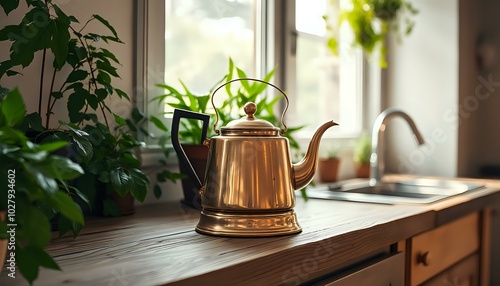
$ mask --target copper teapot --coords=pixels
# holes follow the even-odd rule
[[[305,156],[299,163],[292,165],[288,139],[283,136],[287,129],[284,118],[289,102],[287,95],[277,86],[261,80],[246,78],[241,78],[226,82],[214,90],[210,98],[216,114],[216,120],[214,124],[215,137],[203,140],[203,144],[209,148],[205,177],[203,183],[198,178],[178,140],[180,118],[198,119],[204,121],[204,135],[208,126],[208,115],[175,109],[172,124],[172,141],[175,151],[179,154],[180,163],[188,167],[190,175],[200,191],[202,208],[200,220],[195,231],[206,234],[228,236],[270,236],[297,233],[301,231],[293,209],[295,201],[294,191],[303,188],[312,181],[317,165],[319,143],[324,131],[338,123],[329,121],[320,126],[313,136]],[[251,80],[265,83],[277,89],[285,97],[286,105],[281,118],[282,130],[269,122],[255,117],[257,104],[250,102],[243,107],[247,116],[230,122],[218,131],[217,127],[219,115],[214,103],[214,94],[227,84],[243,80]]]

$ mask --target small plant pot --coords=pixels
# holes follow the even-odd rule
[[[130,192],[128,192],[122,197],[118,194],[117,193],[113,193],[113,198],[121,215],[130,215],[134,213],[135,212],[134,203],[134,199]]]
[[[5,259],[7,252],[8,239],[0,239],[0,274],[2,270],[5,260]],[[4,220],[6,215],[6,211],[0,211],[0,221],[2,221]]]
[[[359,178],[369,178],[370,176],[370,165],[371,164],[367,163],[362,164],[356,163],[355,168],[356,177]]]
[[[197,145],[183,144],[182,147],[185,153],[192,165],[198,177],[203,184],[205,174],[208,156],[208,148],[203,145]],[[198,189],[193,181],[189,176],[187,169],[182,165],[184,164],[179,164],[180,172],[186,176],[186,178],[182,180],[182,184],[184,197],[180,202],[186,205],[197,209],[201,209],[201,198]]]
[[[337,180],[338,170],[340,162],[340,160],[336,158],[329,158],[325,159],[319,159],[318,167],[319,171],[319,177],[322,182],[336,182]]]

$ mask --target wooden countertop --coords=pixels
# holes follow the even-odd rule
[[[274,285],[306,281],[347,265],[369,253],[374,253],[384,246],[388,246],[500,200],[500,184],[492,180],[489,187],[429,205],[387,205],[310,199],[307,203],[298,198],[295,210],[304,232],[295,235],[266,238],[238,238],[216,237],[199,234],[194,231],[199,215],[197,211],[183,208],[176,203],[163,203],[138,207],[135,215],[118,218],[95,218],[87,220],[87,225],[76,239],[70,237],[54,238],[47,250],[55,259],[63,271],[42,269],[34,285],[161,285],[172,283],[178,285]],[[28,285],[20,275],[15,279],[7,277],[5,270],[0,276],[0,285]]]

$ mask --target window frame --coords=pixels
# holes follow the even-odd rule
[[[135,0],[136,14],[134,19],[135,47],[136,52],[134,73],[135,89],[133,93],[134,105],[147,115],[156,110],[161,113],[160,105],[147,99],[149,94],[162,94],[163,90],[154,85],[164,81],[165,59],[164,51],[165,47],[164,37],[153,36],[164,34],[165,20],[165,1]],[[256,67],[257,77],[262,77],[266,71],[278,66],[277,70],[273,79],[273,83],[283,88],[290,96],[296,93],[295,76],[297,39],[298,33],[295,27],[295,1],[285,0],[259,0],[258,5],[266,6],[257,17],[257,29],[264,34],[265,40],[261,41],[257,36],[256,46],[257,50],[256,58],[260,59]],[[382,104],[381,100],[382,76],[381,69],[375,64],[369,64],[364,59],[361,67],[362,75],[360,94],[361,105],[359,106],[360,130],[352,134],[337,135],[333,131],[331,136],[326,135],[326,141],[337,140],[340,146],[351,146],[362,130],[370,130],[376,116],[380,113]],[[149,144],[141,150],[142,161],[147,165],[155,161],[158,154],[161,150],[157,145]],[[305,142],[310,138],[310,134],[299,134],[299,142]],[[161,131],[148,121],[148,130],[153,133]]]

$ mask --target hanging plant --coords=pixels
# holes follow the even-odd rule
[[[418,12],[409,1],[401,0],[351,0],[348,6],[340,11],[337,25],[332,25],[328,16],[324,17],[327,22],[327,28],[331,33],[332,36],[328,39],[328,46],[333,53],[338,55],[338,29],[344,22],[348,24],[353,33],[354,37],[351,44],[355,47],[361,47],[366,54],[370,55],[377,51],[379,52],[379,63],[382,68],[387,68],[386,55],[387,50],[385,44],[387,36],[390,31],[394,31],[399,37],[402,35],[409,35],[412,31],[415,23],[412,19]]]

